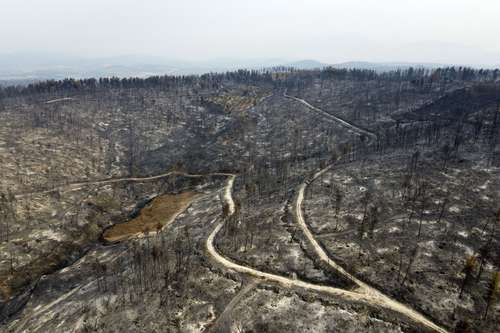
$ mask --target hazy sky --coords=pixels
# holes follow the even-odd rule
[[[377,61],[407,61],[457,63],[500,63],[500,0],[238,0],[0,0],[0,53],[35,51],[82,55],[94,57],[135,54],[161,56],[174,59],[197,60],[219,58],[260,58],[315,59],[330,63],[354,60]]]

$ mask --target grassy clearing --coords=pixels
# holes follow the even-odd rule
[[[173,221],[177,215],[183,212],[191,203],[197,195],[195,192],[184,192],[176,195],[168,194],[157,197],[147,206],[141,210],[139,216],[125,223],[117,224],[105,231],[102,238],[107,242],[113,243],[125,240],[141,234],[158,231]]]

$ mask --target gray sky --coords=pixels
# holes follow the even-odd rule
[[[31,51],[80,55],[95,57],[134,54],[160,56],[174,59],[197,60],[220,58],[256,58],[315,59],[330,63],[355,60],[374,61],[402,61],[483,64],[500,64],[500,0],[238,0],[0,0],[0,53]]]

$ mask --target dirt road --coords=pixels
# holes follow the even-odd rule
[[[295,203],[297,220],[309,241],[312,243],[318,256],[346,277],[359,286],[358,291],[351,291],[338,288],[314,284],[299,280],[260,271],[248,266],[238,264],[225,257],[217,251],[214,245],[214,240],[217,235],[224,225],[224,221],[219,222],[207,239],[206,246],[208,253],[219,263],[229,269],[242,273],[250,275],[256,278],[278,283],[286,287],[297,287],[326,293],[336,296],[341,297],[345,300],[363,302],[375,306],[382,307],[404,315],[431,330],[442,333],[448,332],[432,322],[419,313],[400,303],[388,297],[354,277],[329,258],[309,230],[303,218],[301,207],[304,195],[304,190],[309,182],[301,184]],[[224,199],[229,208],[229,215],[234,214],[235,210],[234,201],[232,197],[232,189],[235,178],[235,174],[229,177],[224,190]],[[313,179],[317,178],[332,167],[329,166],[316,173]]]
[[[403,314],[416,322],[421,324],[437,332],[445,332],[447,331],[432,322],[421,314],[405,305],[385,295],[376,289],[366,284],[349,273],[329,257],[310,230],[304,220],[302,206],[305,191],[308,185],[318,178],[327,171],[333,167],[330,165],[316,173],[312,179],[301,184],[296,199],[294,209],[297,223],[313,247],[316,254],[319,258],[346,278],[360,287],[357,290],[360,295],[364,295],[370,304],[380,306],[394,311]]]
[[[87,181],[71,183],[54,187],[54,188],[45,190],[23,193],[15,194],[15,198],[22,198],[31,195],[47,194],[58,191],[68,192],[81,190],[83,186],[98,185],[106,185],[121,182],[138,182],[149,181],[163,178],[167,177],[171,175],[176,175],[193,178],[198,178],[212,176],[228,176],[233,175],[228,173],[220,173],[198,174],[191,174],[175,171],[170,172],[161,174],[153,176],[141,177],[128,177],[114,178],[99,180]]]
[[[211,257],[227,268],[241,273],[248,274],[256,278],[279,283],[287,287],[293,286],[325,292],[336,295],[343,296],[352,300],[359,298],[359,294],[338,288],[313,284],[299,280],[260,271],[253,268],[236,263],[220,254],[216,249],[214,245],[214,240],[217,235],[224,225],[224,221],[220,221],[206,240],[206,248]],[[229,208],[229,215],[234,214],[235,210],[234,202],[231,193],[235,178],[234,174],[227,181],[224,191],[224,199]]]
[[[308,102],[303,99],[296,97],[287,95],[285,91],[284,96],[286,98],[297,101],[308,107],[308,108],[321,115],[340,124],[348,129],[353,131],[359,135],[365,135],[375,140],[378,136],[374,133],[358,127],[357,126],[337,117],[327,112],[312,105]]]
[[[308,185],[332,168],[333,164],[319,171],[310,179],[303,182],[299,187],[294,206],[295,219],[308,240],[312,245],[318,257],[346,278],[355,283],[358,287],[355,292],[333,287],[318,285],[302,281],[260,271],[250,267],[238,264],[220,254],[215,248],[213,243],[215,238],[224,225],[224,221],[220,221],[207,239],[206,243],[207,251],[214,259],[227,268],[231,269],[238,272],[248,274],[257,278],[279,283],[285,286],[293,286],[328,293],[348,300],[364,302],[374,306],[381,307],[401,314],[409,318],[415,322],[435,332],[446,333],[445,329],[437,325],[418,312],[399,302],[385,295],[376,289],[371,287],[354,276],[349,273],[329,257],[318,242],[304,221],[302,206],[305,191]],[[304,104],[316,112],[320,113],[329,119],[339,123],[357,133],[366,135],[371,139],[377,139],[376,134],[369,132],[349,123],[313,106],[304,100],[290,96],[285,93],[284,96],[298,101]],[[233,215],[235,211],[235,206],[232,197],[232,189],[236,175],[232,175],[228,180],[224,190],[224,198],[229,208],[229,215]]]
[[[312,178],[305,181],[299,186],[298,193],[295,200],[294,211],[296,221],[308,240],[312,245],[317,256],[343,276],[354,283],[359,287],[357,290],[359,294],[365,296],[364,299],[368,300],[368,303],[386,308],[402,314],[416,322],[434,331],[443,333],[447,331],[434,323],[421,314],[407,306],[389,297],[353,276],[329,257],[317,240],[305,222],[303,215],[302,205],[304,198],[304,194],[307,186],[316,180],[333,167],[332,164],[317,172]],[[320,113],[329,119],[335,121],[359,134],[367,135],[371,139],[376,139],[377,135],[360,128],[313,106],[305,100],[287,95],[285,92],[285,97],[298,101],[305,105],[316,112]]]
[[[232,312],[235,307],[239,302],[245,296],[253,289],[258,285],[259,281],[258,279],[253,278],[241,289],[238,292],[232,299],[225,307],[223,311],[220,315],[216,320],[213,325],[212,324],[206,332],[215,332],[213,333],[221,332],[221,328],[224,330],[229,324],[231,320],[231,316]]]
[[[223,227],[225,220],[216,221],[215,227],[206,240],[206,249],[210,256],[221,265],[229,269],[252,276],[257,283],[261,280],[278,283],[286,287],[296,287],[326,293],[349,301],[366,303],[373,306],[387,309],[402,314],[417,323],[431,330],[442,333],[448,332],[426,318],[421,314],[406,306],[390,298],[356,278],[332,260],[328,256],[309,229],[303,217],[302,205],[305,191],[308,185],[330,169],[332,164],[316,173],[313,177],[300,185],[294,204],[294,211],[296,220],[308,240],[312,245],[317,256],[345,277],[360,287],[354,291],[306,282],[301,280],[260,271],[251,267],[239,264],[225,257],[216,250],[214,243],[215,238]],[[77,190],[86,185],[102,185],[125,181],[147,181],[166,177],[173,174],[177,174],[189,177],[203,177],[207,175],[189,175],[177,172],[170,172],[159,175],[146,177],[128,177],[75,183],[57,187],[53,189],[39,192],[35,192],[31,194],[49,193],[58,190]],[[312,106],[304,100],[285,95],[288,98],[294,99],[304,104],[316,112],[320,113],[329,119],[337,122],[357,133],[366,135],[372,138],[377,138],[375,134],[368,132]],[[223,195],[224,200],[228,206],[230,216],[235,213],[235,205],[232,195],[232,191],[236,175],[225,173],[214,173],[209,175],[215,175],[228,176]],[[30,194],[25,193],[17,196],[25,196]],[[264,97],[261,101],[271,96]]]

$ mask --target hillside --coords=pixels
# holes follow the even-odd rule
[[[294,65],[307,69],[241,70],[223,74],[47,81],[22,87],[0,87],[0,274],[0,328],[6,332],[306,332],[493,332],[500,323],[500,305],[496,300],[500,278],[500,238],[497,231],[500,220],[500,88],[498,71],[463,68],[411,68],[383,73],[365,69],[316,68],[323,64],[306,60]]]

